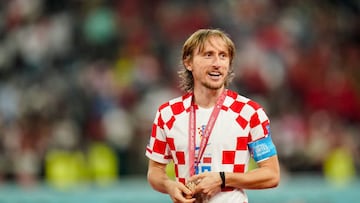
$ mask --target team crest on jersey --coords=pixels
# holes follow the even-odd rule
[[[201,125],[201,127],[197,128],[197,131],[200,138],[200,142],[203,137],[205,133],[206,125]],[[196,146],[195,149],[196,150],[198,151],[200,148],[200,146]],[[207,143],[207,147],[209,144],[211,143]]]
[[[206,125],[200,125],[202,126],[198,128],[198,133],[200,136],[202,138],[205,132]]]

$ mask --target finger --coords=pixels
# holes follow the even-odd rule
[[[193,192],[194,194],[201,193],[205,193],[205,189],[208,193],[209,189],[209,185],[205,183],[200,181],[196,186]]]
[[[184,197],[186,197],[188,199],[192,197],[193,195],[193,191],[185,187],[182,191]]]
[[[217,194],[217,193],[221,192],[221,189],[218,187],[215,188],[205,189],[202,191],[205,195],[206,194],[207,197],[210,198]]]
[[[195,181],[202,178],[203,176],[203,174],[197,174],[199,175],[194,175],[189,178],[188,181]]]
[[[180,186],[181,191],[182,191],[187,194],[190,193],[192,193],[192,188],[189,188],[186,184],[186,186],[182,184],[181,188]]]
[[[192,199],[188,199],[184,202],[187,203],[192,203],[196,201],[196,198],[190,198]]]
[[[179,188],[181,191],[183,196],[187,198],[188,199],[192,198],[193,194],[193,192],[191,188],[189,188],[186,186],[182,184],[181,185]]]
[[[192,203],[196,201],[196,199],[194,198],[190,198],[192,199],[186,199],[183,201],[181,202],[186,203]]]
[[[188,197],[181,196],[177,196],[175,203],[176,202],[187,203],[191,203],[195,201],[196,199],[192,197],[192,195]]]

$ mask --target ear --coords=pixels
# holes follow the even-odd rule
[[[185,68],[189,71],[192,71],[192,66],[189,62],[185,61],[184,64]]]

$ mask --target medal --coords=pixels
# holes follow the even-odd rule
[[[205,203],[209,202],[209,200],[208,196],[203,193],[198,193],[193,196],[193,197],[189,195],[190,196],[186,196],[187,199],[194,198],[192,197],[196,198],[196,199],[195,203]],[[187,183],[186,186],[186,187],[192,191],[194,191],[196,186],[200,181],[201,180],[195,180],[197,181],[192,181]]]

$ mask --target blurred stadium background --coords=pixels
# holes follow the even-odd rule
[[[262,104],[268,113],[272,123],[272,135],[277,146],[282,169],[282,182],[278,188],[264,191],[249,191],[250,200],[255,203],[331,203],[354,202],[359,200],[360,144],[360,0],[333,0],[323,1],[301,0],[194,0],[118,0],[1,0],[0,5],[0,202],[10,203],[43,202],[171,202],[168,197],[151,190],[146,181],[147,160],[144,153],[155,111],[160,103],[179,94],[177,72],[179,68],[181,47],[188,35],[199,28],[220,28],[230,34],[237,47],[237,56],[234,66],[237,75],[232,88]]]

